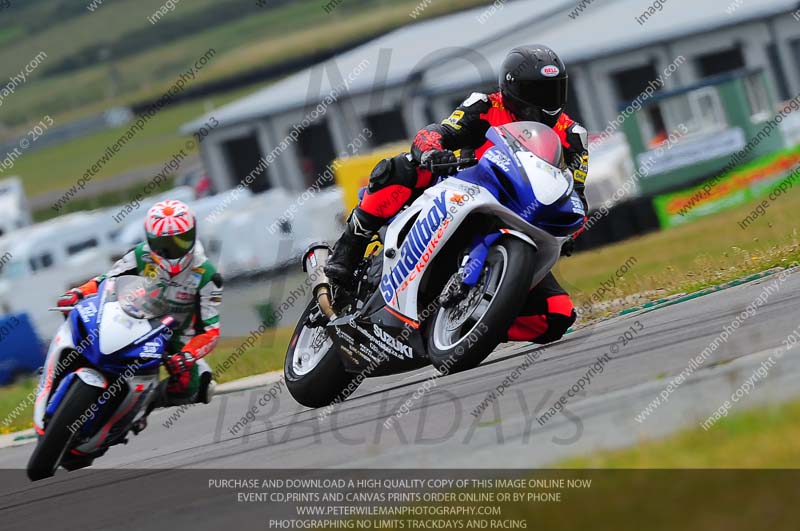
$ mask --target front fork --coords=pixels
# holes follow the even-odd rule
[[[439,301],[443,307],[461,300],[471,288],[476,286],[483,272],[490,247],[502,236],[507,235],[521,239],[536,248],[536,244],[527,236],[521,232],[505,228],[503,228],[485,235],[478,235],[473,240],[469,253],[465,255],[460,268],[451,278],[440,296]]]

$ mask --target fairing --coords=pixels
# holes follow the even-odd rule
[[[158,383],[158,369],[171,336],[170,326],[175,320],[159,311],[153,311],[158,306],[142,304],[146,299],[158,295],[151,291],[139,299],[129,294],[147,285],[138,277],[119,277],[106,280],[99,286],[98,294],[80,301],[60,328],[49,348],[39,392],[34,407],[34,425],[41,435],[46,429],[46,419],[57,410],[70,385],[79,378],[84,382],[102,389],[99,401],[100,413],[83,427],[81,434],[85,439],[71,452],[81,454],[91,454],[114,442],[115,437],[122,435],[135,416],[143,414],[145,407]],[[126,297],[122,301],[117,294]]]
[[[424,309],[420,309],[419,291],[422,278],[455,232],[472,216],[479,214],[496,219],[508,236],[522,239],[536,248],[538,260],[531,285],[538,284],[559,259],[562,243],[582,226],[585,214],[582,202],[573,188],[571,177],[560,169],[562,151],[559,137],[550,129],[538,123],[522,122],[488,130],[487,138],[495,145],[487,150],[477,165],[466,169],[428,189],[410,206],[392,219],[383,239],[383,270],[378,290],[361,311],[330,324],[332,337],[342,353],[345,364],[350,370],[363,370],[364,366],[380,358],[393,368],[387,372],[413,368],[426,360],[425,343],[419,330],[420,323],[426,317]],[[488,239],[478,239],[468,251],[472,260],[485,260],[485,248],[493,242],[491,234],[484,234]],[[400,339],[400,343],[385,341],[380,330]]]

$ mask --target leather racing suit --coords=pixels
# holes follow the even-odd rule
[[[108,278],[124,275],[142,275],[153,281],[154,286],[164,290],[164,295],[171,308],[171,315],[181,322],[175,330],[170,341],[170,353],[189,353],[197,362],[187,371],[170,378],[166,391],[173,398],[190,398],[195,396],[199,388],[201,372],[211,372],[207,363],[202,359],[212,351],[218,341],[220,330],[220,312],[223,280],[221,276],[207,258],[199,241],[195,245],[192,265],[175,276],[171,276],[153,262],[147,242],[142,242],[119,259],[106,274],[96,277],[78,287],[85,297],[97,293],[99,283]]]

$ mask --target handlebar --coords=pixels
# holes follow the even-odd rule
[[[475,156],[469,157],[461,157],[456,162],[452,163],[433,164],[431,161],[421,166],[421,167],[436,174],[435,169],[449,169],[453,168],[460,169],[466,168],[477,164],[478,160]]]
[[[47,309],[47,311],[58,312],[60,312],[65,320],[67,319],[70,313],[75,307],[76,306],[66,306],[64,307],[52,307]]]

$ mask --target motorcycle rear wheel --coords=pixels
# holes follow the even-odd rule
[[[73,471],[88,467],[92,465],[96,457],[77,457],[73,459],[69,458],[66,455],[61,461],[61,467],[69,471]]]
[[[308,328],[308,317],[317,307],[315,301],[311,301],[299,320],[288,347],[285,359],[284,373],[286,386],[293,398],[300,404],[310,408],[318,408],[342,401],[352,394],[360,383],[354,375],[346,371],[333,344],[324,327]]]
[[[482,274],[478,282],[456,306],[440,307],[431,318],[431,324],[428,330],[428,351],[432,364],[443,374],[455,373],[476,367],[489,356],[501,341],[523,307],[535,268],[535,251],[529,244],[512,237],[499,238],[489,250]]]

